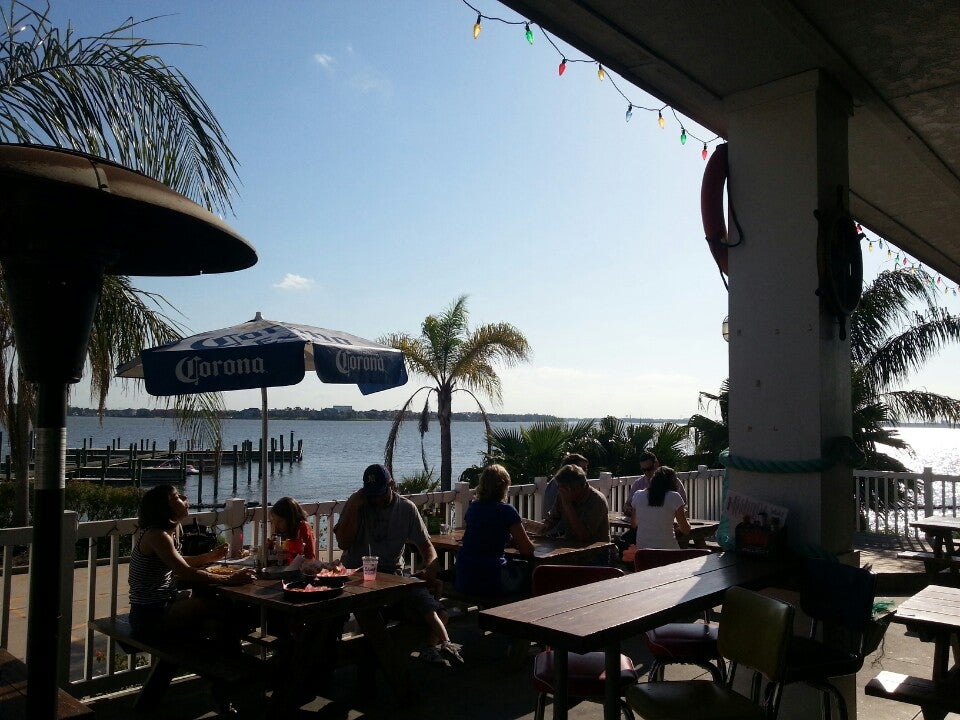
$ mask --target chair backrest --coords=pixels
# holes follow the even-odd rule
[[[702,548],[664,549],[638,548],[634,556],[634,570],[639,571],[651,569],[686,560],[711,554],[710,549]]]
[[[531,579],[533,595],[541,595],[571,588],[607,579],[623,576],[624,572],[619,568],[607,566],[587,566],[542,564],[535,567],[532,573]]]
[[[787,603],[740,587],[731,587],[724,595],[718,633],[718,649],[723,656],[736,665],[743,665],[758,671],[769,679],[778,683],[782,680],[787,647],[793,632],[794,608]]]
[[[862,633],[871,620],[876,591],[876,576],[867,569],[850,566],[832,560],[810,559],[805,562],[800,594],[800,606],[805,614],[826,627],[839,628],[855,633]]]

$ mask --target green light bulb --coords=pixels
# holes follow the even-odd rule
[[[525,25],[525,36],[528,43],[532,45],[534,41],[533,33],[528,22]]]

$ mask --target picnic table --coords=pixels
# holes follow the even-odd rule
[[[318,601],[292,601],[285,598],[280,581],[259,579],[250,584],[238,586],[216,586],[217,592],[232,602],[259,607],[276,612],[313,628],[327,621],[339,621],[352,613],[398,699],[408,703],[416,700],[415,689],[410,681],[407,666],[390,640],[380,609],[399,601],[412,589],[424,585],[421,579],[379,572],[373,581],[363,581],[361,572],[356,572],[344,585],[341,595]],[[309,673],[310,669],[295,661],[289,675],[295,680],[297,673]],[[309,658],[311,652],[318,651],[309,647],[297,647],[296,657]],[[307,645],[312,635],[309,631],[297,642],[301,645]],[[285,683],[285,687],[296,687],[296,681]]]
[[[945,568],[949,568],[952,575],[957,575],[960,570],[960,558],[954,535],[960,532],[960,517],[931,515],[919,520],[910,521],[910,525],[924,532],[933,552],[915,551],[905,551],[898,553],[898,558],[922,561],[928,574],[934,576]]]
[[[865,694],[921,706],[924,720],[943,720],[948,712],[960,712],[960,589],[935,585],[928,586],[899,605],[892,621],[905,625],[916,633],[922,641],[934,641],[933,665],[930,679],[883,671],[865,686]],[[953,662],[949,659],[953,652]]]
[[[555,690],[553,712],[554,720],[567,720],[567,658],[569,652],[582,653],[603,649],[606,657],[606,694],[603,713],[606,720],[616,720],[619,716],[619,689],[621,641],[680,617],[718,605],[729,587],[740,585],[756,587],[770,585],[789,570],[785,564],[737,556],[729,552],[723,552],[566,590],[484,610],[479,613],[479,625],[481,629],[517,636],[552,647],[555,654]]]
[[[586,543],[564,538],[554,538],[539,536],[531,536],[530,538],[534,546],[534,553],[532,557],[520,555],[516,548],[510,547],[505,548],[505,554],[527,560],[534,566],[545,563],[556,564],[575,564],[597,558],[610,551],[614,546],[612,542],[600,542]],[[464,529],[452,529],[447,533],[431,534],[430,539],[437,552],[457,553],[462,542]]]
[[[676,536],[680,547],[691,545],[698,548],[707,548],[706,540],[714,536],[720,525],[719,521],[695,518],[687,518],[691,528],[690,533],[684,534],[676,530]],[[608,516],[611,528],[629,529],[631,525],[631,517],[618,511],[611,511]]]

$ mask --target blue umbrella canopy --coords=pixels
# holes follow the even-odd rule
[[[307,370],[312,370],[326,383],[355,384],[364,395],[406,384],[407,376],[403,354],[399,350],[340,331],[264,319],[258,311],[254,319],[235,326],[203,333],[142,351],[139,358],[121,365],[116,372],[118,377],[143,379],[148,393],[161,396],[260,388],[262,403],[262,433],[260,467],[263,520],[261,524],[261,561],[265,562],[267,539],[267,469],[268,413],[267,388],[297,384],[303,379]]]
[[[306,371],[313,370],[324,383],[356,384],[364,395],[406,384],[407,376],[403,356],[399,350],[340,331],[264,319],[258,312],[254,319],[232,327],[206,332],[143,351],[140,357],[121,366],[116,373],[121,377],[143,379],[148,393],[160,396],[296,385],[304,378]]]

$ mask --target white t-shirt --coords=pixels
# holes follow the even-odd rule
[[[650,506],[648,499],[648,490],[644,489],[635,493],[631,501],[636,521],[637,530],[636,547],[641,548],[670,549],[678,549],[679,545],[676,539],[673,522],[677,510],[685,504],[680,494],[674,491],[669,491],[665,494],[663,506]]]

